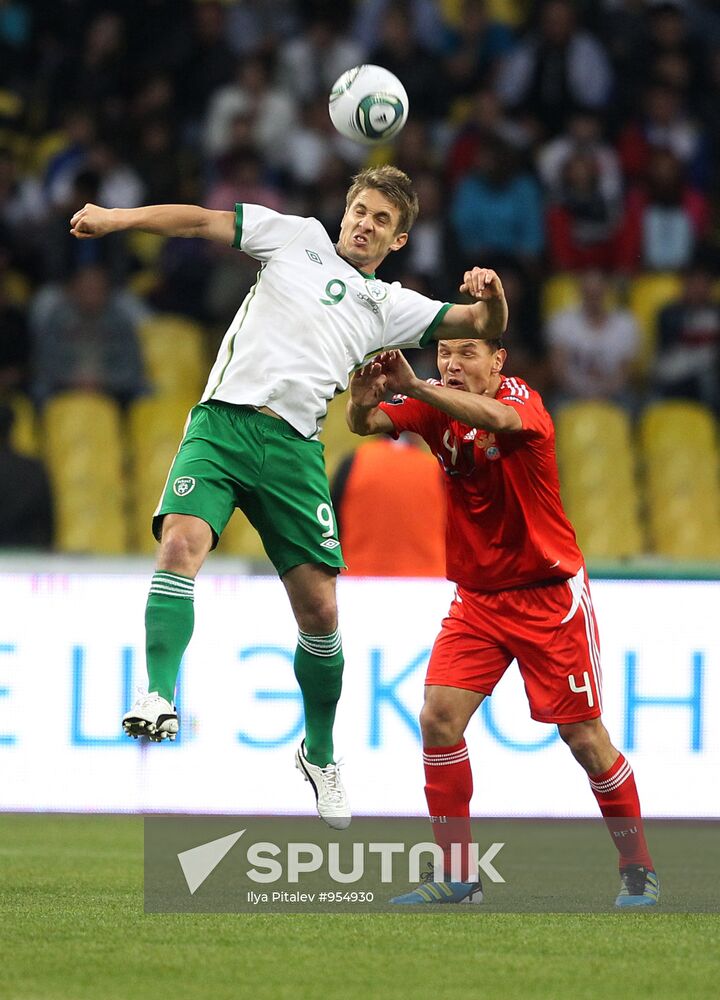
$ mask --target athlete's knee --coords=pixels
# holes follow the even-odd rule
[[[599,718],[580,722],[558,725],[558,732],[561,738],[568,746],[575,757],[582,760],[604,750],[609,741],[609,737],[607,731]]]
[[[450,701],[446,700],[433,699],[425,702],[420,714],[420,723],[424,746],[451,746],[457,743],[462,739],[464,728],[464,717],[461,717]]]
[[[328,635],[334,632],[338,626],[338,619],[337,606],[334,595],[325,595],[316,600],[295,608],[295,615],[299,630],[310,635]]]
[[[313,635],[328,635],[334,632],[338,625],[338,619],[336,595],[336,572],[322,566],[304,564],[294,568],[284,575],[282,579],[288,595],[294,615],[300,631]]]
[[[195,577],[212,544],[212,532],[207,524],[196,518],[190,519],[184,517],[176,519],[165,518],[163,526],[158,563],[159,568]]]

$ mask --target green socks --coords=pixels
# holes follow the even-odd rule
[[[153,575],[145,614],[146,636],[146,649],[149,692],[155,691],[170,703],[174,703],[175,687],[182,657],[193,633],[194,621],[194,580],[174,573],[158,570]]]
[[[333,762],[333,744],[332,733],[337,703],[341,693],[344,662],[340,632],[337,630],[329,636],[313,636],[300,632],[294,660],[294,671],[303,696],[306,729],[305,752],[308,760],[317,766],[324,767]]]
[[[167,571],[157,570],[152,579],[145,615],[148,688],[173,704],[178,672],[183,655],[193,633],[194,621],[194,580]],[[293,668],[303,696],[306,730],[305,751],[308,761],[323,768],[333,761],[333,744],[332,733],[337,703],[341,693],[344,662],[340,633],[337,629],[332,635],[314,636],[299,632]]]

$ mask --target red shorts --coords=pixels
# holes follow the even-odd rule
[[[459,588],[433,647],[427,671],[426,684],[461,688],[489,695],[512,661],[517,659],[533,718],[538,721],[559,724],[589,720],[601,716],[601,675],[598,630],[584,569],[571,579],[554,584],[486,593]]]

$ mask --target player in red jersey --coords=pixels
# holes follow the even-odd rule
[[[427,802],[437,842],[444,848],[447,881],[429,881],[394,902],[414,904],[470,901],[481,896],[479,882],[450,880],[451,842],[471,843],[469,805],[472,793],[472,775],[464,734],[469,720],[512,662],[518,660],[534,720],[554,724],[586,774],[617,848],[622,882],[617,906],[648,906],[658,902],[659,884],[645,840],[636,785],[630,764],[611,742],[601,719],[601,682],[598,634],[583,557],[561,503],[552,422],[539,395],[521,379],[502,376],[506,353],[501,340],[440,341],[437,360],[442,382],[419,381],[400,351],[385,352],[353,376],[347,414],[349,427],[358,434],[416,432],[426,440],[444,471],[448,505],[446,541],[447,577],[458,585],[456,594],[430,656],[421,721]],[[391,403],[381,402],[389,390],[399,394]]]

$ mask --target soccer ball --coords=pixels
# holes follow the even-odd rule
[[[384,141],[398,134],[404,125],[408,115],[409,103],[406,91],[395,75],[381,67],[373,65],[361,65],[345,72],[335,83],[329,97],[329,114],[334,126],[340,134],[361,143],[372,144]]]

